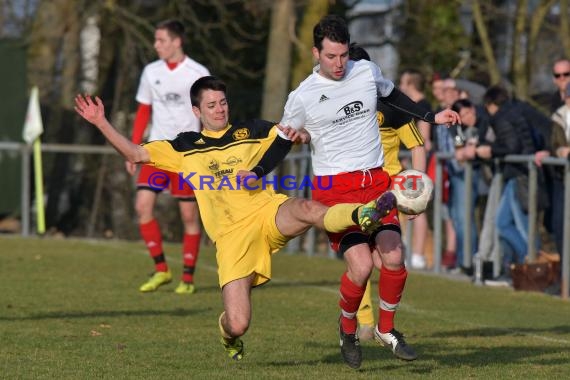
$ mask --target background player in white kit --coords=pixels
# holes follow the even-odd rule
[[[209,75],[208,69],[185,55],[183,50],[184,30],[183,24],[175,20],[167,20],[158,24],[155,31],[154,47],[160,59],[145,66],[140,81],[136,99],[139,104],[134,123],[132,143],[141,144],[145,130],[152,115],[152,126],[148,141],[174,139],[179,133],[191,131],[197,132],[201,129],[199,121],[191,111],[190,88],[197,79]],[[171,195],[178,199],[181,217],[184,226],[183,249],[183,272],[181,281],[174,291],[179,294],[192,294],[195,290],[193,277],[198,256],[201,237],[201,230],[197,203],[192,189],[179,177],[178,173],[171,173],[143,165],[137,179],[137,192],[135,204],[140,233],[154,262],[154,274],[140,288],[140,292],[153,292],[161,285],[171,282],[172,276],[164,256],[160,227],[154,216],[153,211],[158,193],[165,189],[170,189]],[[134,164],[126,162],[127,171],[133,176],[137,168]]]
[[[345,21],[338,16],[330,15],[324,17],[315,27],[313,33],[314,40],[313,55],[319,63],[308,78],[303,81],[289,96],[280,125],[282,130],[290,137],[303,139],[303,132],[310,135],[311,154],[315,183],[322,183],[328,179],[317,179],[322,176],[332,176],[332,186],[324,190],[314,185],[313,198],[328,206],[343,202],[366,202],[376,198],[390,188],[390,176],[382,168],[384,160],[376,112],[377,103],[379,99],[395,108],[428,122],[442,124],[456,124],[460,122],[459,115],[451,110],[445,110],[435,115],[430,112],[423,112],[420,107],[397,89],[392,82],[384,78],[378,66],[371,62],[363,60],[356,62],[349,60],[350,37]],[[356,314],[364,293],[366,284],[374,266],[380,270],[379,292],[380,300],[379,323],[375,331],[375,338],[380,342],[391,347],[394,354],[403,360],[414,360],[417,356],[413,349],[406,344],[401,333],[394,328],[394,315],[404,289],[407,273],[404,262],[397,209],[393,209],[391,213],[382,220],[382,225],[376,233],[370,236],[355,229],[350,229],[342,233],[328,235],[334,249],[343,254],[348,268],[341,278],[340,293],[341,316],[339,322],[341,353],[345,362],[352,368],[361,367],[362,355],[357,333]]]

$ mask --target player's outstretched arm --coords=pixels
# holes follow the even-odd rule
[[[456,112],[450,109],[445,109],[435,114],[435,120],[436,124],[443,124],[448,126],[461,124],[461,120],[459,114]]]
[[[105,116],[104,104],[98,96],[94,100],[89,96],[77,95],[75,98],[75,109],[77,113],[87,121],[97,127],[113,147],[130,162],[137,163],[144,163],[149,162],[150,157],[146,149],[139,145],[134,144],[128,139],[119,133],[109,122]]]

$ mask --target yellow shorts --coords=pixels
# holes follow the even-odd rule
[[[270,202],[256,212],[239,222],[237,228],[221,236],[215,243],[217,252],[216,257],[218,268],[219,283],[221,288],[229,282],[255,274],[253,286],[262,285],[271,279],[271,255],[284,246],[291,239],[282,235],[277,228],[275,220],[279,206],[290,198],[282,194],[275,194]]]

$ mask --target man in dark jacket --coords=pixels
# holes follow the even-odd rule
[[[523,111],[519,103],[512,101],[504,87],[494,86],[488,89],[484,96],[484,104],[491,117],[490,122],[496,137],[495,141],[491,144],[484,142],[477,148],[476,153],[478,157],[486,159],[502,157],[512,154],[534,154],[536,149],[531,126],[523,115]],[[528,170],[526,164],[505,163],[501,166],[504,177],[504,186],[496,217],[496,225],[499,233],[499,237],[504,256],[505,271],[507,272],[511,262],[523,263],[528,250],[528,217],[517,195],[518,186],[521,186],[517,178],[523,177],[528,178]]]

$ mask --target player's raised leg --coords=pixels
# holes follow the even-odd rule
[[[276,224],[280,232],[285,236],[297,236],[308,230],[312,225],[330,232],[341,232],[355,225],[359,225],[364,232],[371,232],[377,229],[382,223],[382,218],[389,214],[392,209],[396,208],[396,200],[393,194],[386,192],[377,199],[366,204],[350,203],[339,204],[329,207],[315,201],[298,198],[291,198],[281,205],[276,216]]]

